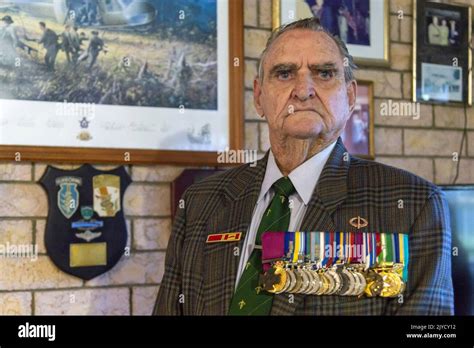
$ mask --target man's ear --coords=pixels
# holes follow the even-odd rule
[[[261,83],[258,77],[254,79],[254,87],[253,91],[254,99],[254,105],[258,115],[263,118],[264,116],[264,112],[260,100],[262,92],[262,88]]]
[[[351,115],[356,105],[357,91],[357,83],[354,79],[347,84],[347,92],[349,107],[350,113]]]

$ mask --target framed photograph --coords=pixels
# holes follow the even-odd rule
[[[452,5],[415,0],[414,7],[413,82],[413,101],[437,104],[465,104],[472,105],[472,52],[470,47],[472,32],[471,7],[462,5]]]
[[[243,147],[243,0],[188,0],[106,1],[70,0],[26,0],[22,1],[1,1],[0,14],[0,160],[14,160],[20,155],[22,160],[65,162],[114,163],[161,163],[195,165],[217,165],[218,152]]]
[[[457,11],[439,9],[437,8],[425,8],[425,44],[441,46],[460,46],[460,34],[459,27],[461,23],[461,13]]]
[[[462,75],[463,69],[459,67],[427,63],[422,63],[421,78],[422,78],[421,85],[421,92],[422,98],[427,97],[435,100],[461,102],[463,101],[463,77]]]
[[[354,58],[357,64],[387,66],[389,65],[389,32],[390,28],[389,21],[389,0],[273,0],[273,28],[300,19],[314,16],[319,18],[323,26],[346,43],[350,53]]]
[[[343,142],[349,153],[362,158],[373,159],[375,158],[374,142],[374,112],[373,89],[373,82],[358,80],[357,97],[356,106],[350,118],[347,122],[346,126],[341,136]]]

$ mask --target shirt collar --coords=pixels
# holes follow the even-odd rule
[[[309,202],[313,192],[322,171],[336,143],[335,141],[333,143],[320,152],[316,154],[296,168],[288,175],[294,186],[297,192],[306,206]],[[270,150],[266,170],[260,193],[257,202],[261,200],[270,189],[274,182],[275,182],[283,176],[275,160],[275,158],[270,148]]]

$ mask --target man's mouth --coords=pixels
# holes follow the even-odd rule
[[[303,109],[297,109],[292,111],[294,112],[289,112],[289,116],[290,115],[300,112],[318,112],[315,109],[307,108]]]

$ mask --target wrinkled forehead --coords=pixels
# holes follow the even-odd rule
[[[324,62],[332,62],[338,66],[343,66],[343,58],[336,42],[326,33],[322,31],[316,31],[305,29],[295,29],[282,34],[273,42],[265,56],[264,63],[264,71],[275,64],[284,63],[292,63],[299,64],[303,63],[312,64],[320,64]]]

